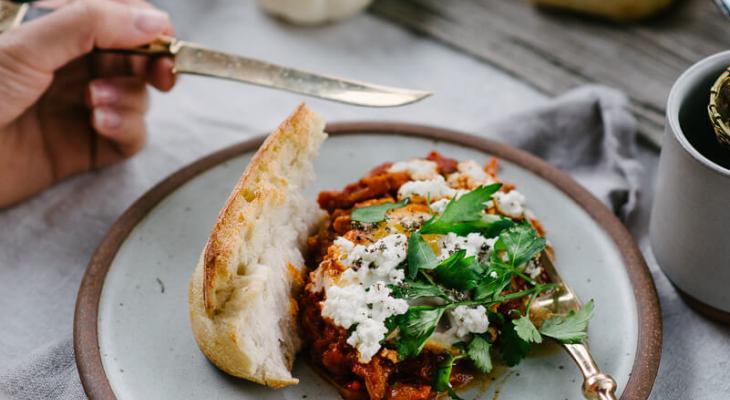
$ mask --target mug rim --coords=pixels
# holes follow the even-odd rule
[[[725,60],[725,67],[730,66],[730,50],[709,56],[698,61],[680,75],[671,88],[667,103],[666,114],[666,118],[672,134],[684,149],[688,153],[697,161],[704,166],[712,171],[725,177],[730,177],[730,169],[725,168],[707,158],[701,153],[690,143],[682,129],[679,119],[679,114],[681,102],[686,96],[691,84],[697,79],[704,76],[702,73],[718,64],[722,64],[719,60]]]

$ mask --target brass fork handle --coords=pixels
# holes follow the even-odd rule
[[[580,344],[563,344],[564,347],[576,363],[584,378],[583,389],[583,393],[586,398],[592,400],[617,400],[615,392],[617,388],[617,382],[610,376],[600,371],[586,344]]]

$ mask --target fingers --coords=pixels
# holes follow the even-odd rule
[[[152,86],[161,91],[166,92],[172,89],[176,81],[176,77],[173,72],[174,64],[173,58],[165,57],[154,59],[148,64],[147,75],[147,80]]]
[[[149,108],[148,95],[144,81],[134,77],[117,77],[106,79],[98,79],[89,83],[86,93],[86,101],[88,106],[92,109],[98,107],[108,107],[132,110],[143,113]]]
[[[78,57],[91,51],[94,47],[105,48],[122,48],[138,46],[150,42],[163,33],[173,31],[167,14],[159,10],[132,2],[123,2],[107,0],[78,0],[62,7],[50,14],[9,31],[0,50],[26,66],[40,71],[51,72]]]
[[[99,150],[98,166],[105,166],[121,156],[128,157],[136,153],[144,146],[146,139],[146,130],[144,120],[144,114],[149,105],[148,96],[145,82],[139,78],[128,76],[93,80],[88,86],[86,93],[86,103],[92,110],[91,125],[99,135],[108,140],[114,146],[102,146]]]
[[[151,58],[144,56],[134,55],[130,56],[115,54],[95,54],[94,61],[94,75],[99,78],[107,78],[117,76],[131,75],[144,80],[157,89],[164,92],[171,90],[174,85],[176,80],[173,72],[174,62],[171,57],[159,57]]]
[[[146,128],[143,113],[134,110],[115,108],[104,106],[93,108],[92,117],[92,125],[99,135],[108,140],[113,144],[113,148],[119,154],[108,154],[109,149],[105,148],[99,148],[98,161],[98,167],[105,166],[119,158],[119,155],[126,158],[132,156],[144,147],[146,140]]]

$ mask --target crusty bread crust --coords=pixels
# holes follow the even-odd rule
[[[307,235],[321,218],[314,203],[303,198],[302,189],[313,178],[312,163],[325,136],[323,120],[303,104],[266,139],[254,156],[219,214],[190,282],[189,305],[192,329],[201,351],[216,365],[229,374],[274,387],[281,387],[299,382],[290,374],[294,358],[301,345],[296,322],[297,307],[292,294],[301,289],[304,264],[302,253]]]

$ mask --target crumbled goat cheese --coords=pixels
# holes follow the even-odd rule
[[[430,207],[432,211],[436,213],[441,214],[443,213],[447,205],[450,201],[450,199],[441,199],[430,204]]]
[[[434,161],[419,159],[413,159],[408,161],[400,161],[395,163],[389,168],[388,172],[407,172],[412,180],[427,180],[436,178],[439,174],[437,169],[437,165]]]
[[[467,160],[458,163],[457,167],[458,171],[472,179],[476,182],[483,184],[487,184],[493,181],[490,177],[479,164],[472,160]]]
[[[493,195],[493,200],[494,198],[496,208],[503,214],[512,218],[518,218],[522,217],[524,213],[526,200],[525,196],[516,190],[513,190],[507,193],[498,192]]]
[[[332,286],[326,289],[326,298],[322,306],[322,315],[332,320],[337,325],[348,329],[353,325],[361,322],[367,319],[369,314],[369,309],[367,305],[365,289],[360,285],[354,284],[341,287],[337,286]]]
[[[404,278],[404,271],[396,267],[405,261],[407,253],[407,237],[402,234],[394,234],[385,237],[368,246],[358,245],[342,237],[335,240],[334,244],[340,247],[341,262],[347,268],[340,277],[347,283],[358,283],[368,286],[380,281],[390,284],[400,283]]]
[[[388,330],[383,323],[368,319],[357,325],[356,329],[352,333],[347,339],[347,343],[356,348],[358,352],[358,361],[362,363],[366,363],[370,362],[372,358],[381,349],[380,341],[383,340]]]
[[[450,197],[455,194],[455,190],[448,186],[444,178],[440,175],[439,175],[433,179],[428,180],[412,181],[407,182],[401,186],[398,192],[399,199],[407,198],[417,196],[434,200],[446,197]]]
[[[393,298],[390,289],[382,282],[378,282],[366,289],[361,284],[352,284],[341,287],[333,286],[326,290],[326,297],[322,304],[322,315],[330,319],[337,325],[347,329],[356,324],[355,329],[348,338],[346,342],[358,350],[360,362],[367,364],[380,348],[380,343],[384,338],[388,331],[384,323],[387,318],[405,313],[408,309],[408,304],[406,300]]]
[[[538,265],[535,261],[536,260],[530,260],[526,265],[524,269],[525,274],[526,273],[533,279],[537,278],[542,272],[542,267]]]
[[[490,277],[494,279],[498,278],[498,275],[496,271],[491,271],[489,274]]]
[[[458,250],[466,250],[466,257],[476,256],[480,260],[487,259],[491,250],[496,242],[497,238],[486,238],[478,233],[471,233],[466,236],[459,236],[452,232],[445,235],[441,236],[438,243],[440,250],[439,259],[443,260]]]
[[[463,339],[470,334],[475,333],[479,334],[487,331],[489,325],[489,321],[486,313],[486,309],[481,305],[473,308],[466,306],[459,306],[449,312],[449,317],[452,327],[450,330],[456,337]]]

